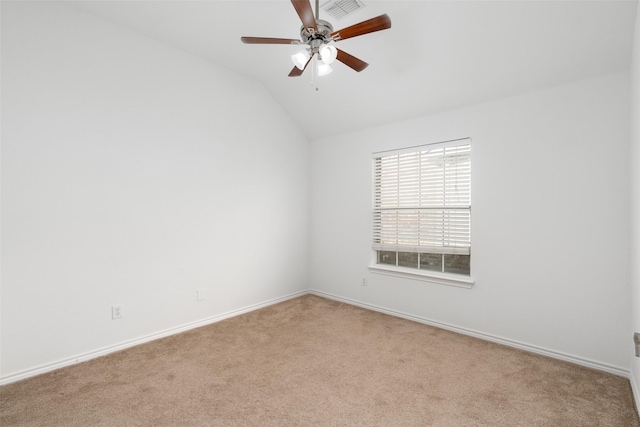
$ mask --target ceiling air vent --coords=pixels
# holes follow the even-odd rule
[[[334,19],[339,20],[365,7],[364,3],[359,0],[331,0],[321,5],[321,10]]]

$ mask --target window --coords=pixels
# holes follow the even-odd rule
[[[373,270],[396,272],[426,277],[434,277],[470,285],[471,246],[470,233],[471,209],[470,138],[374,154],[373,248],[376,258]]]

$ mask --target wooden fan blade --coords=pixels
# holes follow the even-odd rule
[[[366,34],[391,28],[391,22],[390,17],[386,14],[379,16],[343,29],[331,33],[331,37],[336,41],[342,40]]]
[[[309,64],[313,58],[314,55],[312,55],[307,62],[302,70],[301,70],[296,66],[294,66],[294,67],[288,75],[290,77],[296,77],[301,76],[306,68]]]
[[[337,60],[343,63],[351,68],[356,71],[359,72],[367,68],[369,64],[337,48]]]
[[[290,77],[296,77],[301,76],[304,70],[300,70],[298,67],[294,66],[290,73],[287,75]]]
[[[293,44],[291,45],[301,44],[300,40],[294,39],[277,38],[255,37],[241,37],[241,41],[246,44]]]
[[[291,0],[291,1],[303,24],[305,28],[313,28],[316,32],[318,31],[313,11],[309,0]]]

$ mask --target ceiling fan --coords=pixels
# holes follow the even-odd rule
[[[303,24],[300,30],[301,40],[295,39],[256,37],[241,37],[242,42],[248,44],[272,44],[309,45],[304,50],[291,57],[295,65],[288,77],[300,77],[316,54],[318,61],[318,77],[331,72],[330,64],[336,59],[358,72],[364,70],[369,64],[335,47],[331,43],[374,32],[391,28],[391,21],[388,15],[384,14],[337,31],[334,31],[332,26],[329,22],[319,19],[319,0],[315,4],[316,13],[315,17],[309,0],[290,0],[293,5]]]

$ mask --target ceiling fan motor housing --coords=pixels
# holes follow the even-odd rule
[[[312,52],[317,53],[319,49],[322,45],[331,41],[331,33],[333,32],[333,28],[331,24],[324,20],[319,19],[316,20],[317,28],[317,32],[312,29],[302,26],[300,32],[302,42],[308,44],[311,48]]]

